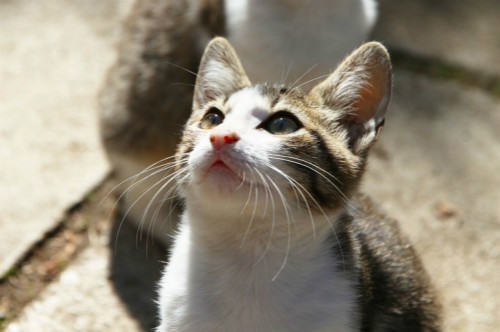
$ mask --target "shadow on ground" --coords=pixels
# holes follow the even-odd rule
[[[140,238],[133,223],[126,221],[121,214],[117,214],[114,221],[113,228],[110,234],[110,272],[109,277],[116,293],[120,299],[125,305],[129,312],[140,324],[144,331],[151,331],[158,325],[157,308],[154,299],[157,299],[157,286],[164,265],[167,257],[167,250],[163,245],[156,243],[152,239]]]

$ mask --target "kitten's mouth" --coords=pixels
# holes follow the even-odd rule
[[[233,179],[241,180],[241,178],[237,172],[233,170],[233,168],[229,166],[221,159],[217,159],[212,163],[210,167],[208,167],[206,176],[207,174],[213,172],[222,174],[226,177],[235,178]]]
[[[221,159],[218,158],[206,169],[204,179],[210,179],[210,182],[215,181],[217,186],[221,186],[227,188],[239,188],[244,181],[238,172],[234,170],[234,166],[229,165]]]
[[[232,172],[233,172],[231,168],[225,164],[222,160],[218,159],[220,160],[215,161],[210,167],[209,169],[216,167],[221,167],[226,169]]]
[[[251,189],[261,188],[261,184],[257,182],[250,182],[244,172],[240,173],[239,171],[241,167],[237,161],[231,162],[232,158],[228,158],[230,162],[227,162],[218,156],[209,162],[201,175],[198,179],[197,183],[202,186],[211,190],[215,188],[221,193],[229,193],[242,192],[244,193]],[[208,184],[208,188],[204,186]]]

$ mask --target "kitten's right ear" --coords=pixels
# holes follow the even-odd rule
[[[198,109],[207,103],[220,97],[226,96],[234,92],[251,84],[234,49],[227,40],[221,37],[217,37],[210,41],[205,50],[199,68],[194,90],[193,109]]]

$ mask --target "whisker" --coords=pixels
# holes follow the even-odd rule
[[[143,225],[151,207],[153,203],[161,192],[164,189],[178,177],[187,171],[187,168],[184,167],[171,174],[171,175],[166,178],[166,180],[155,193],[148,203],[141,219],[140,224],[140,230],[142,231],[142,228]],[[142,232],[141,233],[140,239],[142,240]],[[136,235],[136,239],[137,241],[137,237]],[[151,227],[151,222],[150,225]]]
[[[253,185],[254,180],[250,182],[250,192],[252,192],[252,188],[255,188],[255,202],[253,208],[251,217],[246,230],[242,239],[240,246],[240,249],[244,244],[249,233],[254,220],[258,201],[258,187]],[[252,168],[248,166],[247,167],[252,173]]]
[[[331,74],[324,74],[316,77],[305,82],[303,82],[292,89],[299,89],[303,86],[314,81],[322,79],[329,76]]]
[[[241,211],[240,215],[242,215],[246,209],[248,205],[251,198],[252,192],[252,188],[253,184],[251,180],[250,185],[249,194],[245,203]],[[243,180],[242,182],[238,187],[243,184]],[[247,166],[245,165],[245,167],[249,167]]]
[[[117,201],[118,201],[131,190],[136,186],[141,183],[150,178],[158,174],[169,170],[176,167],[184,164],[189,162],[185,159],[179,161],[168,163],[168,167],[167,165],[156,166],[156,170],[143,178],[139,180],[138,180],[124,190],[117,199]]]
[[[265,194],[265,203],[263,211],[262,216],[265,216],[267,212],[268,207],[268,203],[269,197],[268,191],[265,185],[266,184],[265,179],[260,171],[256,168],[253,170],[258,174],[262,181],[263,186],[264,184]]]
[[[297,87],[295,87],[295,83],[296,84],[304,77],[314,69],[317,65],[318,64],[313,64],[312,66],[301,75],[291,84],[290,89],[291,90],[297,89]]]
[[[140,199],[141,199],[149,192],[164,181],[167,181],[170,177],[174,176],[177,172],[174,172],[159,180],[149,188],[142,193],[139,197],[135,199],[133,203],[129,205],[122,218],[119,224],[115,241],[116,245],[118,242],[118,237],[120,232],[123,225],[123,223],[131,210],[137,203]],[[140,231],[141,229],[141,224],[139,227]],[[116,246],[115,249],[117,249]]]
[[[240,184],[235,188],[235,191],[237,191],[244,185],[246,178],[246,174],[244,171],[242,174],[242,180]]]
[[[176,180],[176,185],[170,189],[168,191],[164,196],[162,199],[164,201],[160,202],[161,205],[156,209],[155,214],[159,214],[159,208],[167,201],[171,202],[170,203],[169,212],[166,217],[165,215],[166,220],[169,220],[172,214],[175,209],[179,204],[180,200],[174,200],[174,198],[178,198],[180,197],[176,194],[172,194],[171,196],[167,197],[165,196],[170,195],[171,192],[176,191],[177,191],[180,185],[180,183],[184,182],[190,176],[188,172],[182,177],[182,178],[177,181]],[[172,206],[172,202],[175,202],[175,205]],[[153,216],[155,221],[156,221],[156,216]]]
[[[295,182],[297,186],[301,187],[302,189],[309,197],[321,213],[327,222],[330,228],[334,234],[339,244],[339,248],[342,259],[343,264],[345,263],[344,254],[334,226],[328,216],[319,203],[309,191],[301,184],[292,178],[291,179]],[[270,158],[291,162],[296,162],[292,160],[287,160],[287,158],[299,160],[310,165],[315,167],[317,170],[321,171],[330,176],[336,179],[334,176],[315,164],[302,159],[293,157],[274,154],[283,157],[281,158]],[[353,206],[351,202],[341,190],[329,180],[327,181],[332,184],[341,195],[341,199],[345,202],[346,206],[352,209],[354,213],[357,213],[357,208]],[[307,167],[307,164],[302,166]],[[321,176],[326,179],[326,176]],[[318,171],[317,173],[321,175]]]
[[[154,176],[158,174],[166,171],[179,165],[180,165],[186,161],[186,158],[181,160],[177,161],[155,166],[144,170],[135,175],[134,175],[123,181],[119,185],[115,186],[115,188],[120,185],[129,180],[135,180],[131,185],[130,185],[122,192],[120,194],[115,201],[112,208],[116,208],[116,206],[127,193],[135,187],[141,183]],[[149,171],[153,172],[141,179],[136,180],[141,174]],[[108,195],[114,190],[113,188]]]
[[[111,189],[109,191],[104,197],[101,201],[102,202],[103,201],[112,193],[122,185],[127,182],[132,181],[138,177],[149,171],[163,167],[164,165],[157,165],[160,163],[170,159],[177,157],[174,155],[175,156],[170,156],[159,160],[147,166],[142,170],[135,174],[126,178],[116,185]],[[185,153],[181,155],[188,155]]]
[[[170,222],[169,219],[173,211],[172,206],[172,199],[178,196],[175,194],[170,195],[172,192],[176,192],[180,182],[182,182],[182,180],[178,181],[175,181],[174,184],[163,196],[154,212],[153,216],[148,224],[148,228],[146,234],[146,244],[150,243],[149,242],[150,235],[153,234],[152,232],[154,224],[158,221],[159,214],[164,203],[168,200],[170,200],[170,205],[168,214],[163,222]],[[143,219],[147,215],[149,210],[149,205],[156,199],[153,197],[148,204],[146,211],[143,215]],[[175,176],[170,178],[169,182],[177,179],[182,173],[180,169]],[[157,192],[158,193],[162,191],[163,187],[167,187],[168,184],[164,184]],[[185,174],[184,177],[188,176],[190,174]],[[146,250],[148,249],[148,245],[146,245]],[[142,232],[141,234],[141,241],[142,239]],[[137,240],[137,234],[136,236],[136,242]],[[142,220],[141,223],[142,226]]]
[[[159,221],[160,213],[163,207],[166,202],[169,202],[169,206],[168,208],[169,212],[167,216],[165,216],[166,218],[167,219],[162,221],[164,222],[168,221],[173,209],[172,203],[174,200],[174,198],[178,197],[177,192],[177,190],[179,186],[179,181],[176,181],[176,184],[168,190],[167,191],[162,197],[151,218],[152,222],[150,222],[149,227],[150,228],[148,234],[151,233],[152,228],[155,223]]]
[[[175,63],[171,62],[160,56],[155,55],[151,54],[145,54],[144,57],[146,59],[152,59],[163,62],[169,65],[173,66],[186,72],[193,75],[193,76],[198,77],[198,75],[197,73],[190,70],[185,67],[182,66]]]
[[[339,248],[342,260],[343,266],[345,265],[345,261],[344,254],[337,235],[335,228],[327,214],[316,199],[314,197],[304,186],[294,179],[290,177],[290,181],[291,180],[305,192],[318,209],[325,219],[336,238],[338,245],[339,243]]]
[[[283,205],[286,217],[287,223],[287,247],[285,256],[280,267],[274,276],[272,277],[271,281],[275,281],[281,272],[285,267],[288,260],[288,256],[290,251],[291,243],[290,221],[290,217],[288,209],[288,205],[281,191],[274,181],[270,178],[268,176],[268,178],[272,185],[275,189],[279,196]]]
[[[330,185],[332,185],[339,194],[345,203],[348,204],[350,203],[348,198],[340,189],[336,184],[332,182],[329,177],[338,182],[339,180],[332,174],[320,167],[315,164],[305,160],[299,158],[282,155],[276,154],[272,154],[274,160],[275,159],[297,164],[316,172],[320,176],[326,180]]]
[[[286,68],[284,64],[284,66],[281,75],[281,81],[280,79],[281,84],[285,85],[287,80],[288,80],[289,75],[292,67],[293,59],[291,59],[286,66]]]
[[[326,170],[319,166],[307,160],[306,160],[296,157],[280,154],[272,153],[269,155],[274,156],[284,158],[291,160],[295,160],[309,165],[315,168],[320,171],[329,176],[335,181],[339,181],[335,176]]]
[[[163,184],[160,187],[155,193],[148,203],[141,219],[141,224],[145,219],[147,215],[151,206],[157,197],[163,189],[164,189],[173,181],[180,175],[181,175],[188,170],[186,168],[182,168],[177,171],[171,174],[173,175],[168,177],[170,178]]]
[[[291,185],[295,195],[297,202],[299,202],[299,197],[298,199],[297,192],[298,192],[306,206],[311,223],[313,234],[313,238],[317,237],[316,236],[316,229],[310,206],[307,200],[302,191],[305,190],[308,194],[308,191],[297,181],[284,172],[279,169],[271,164],[268,164],[267,166],[285,178],[286,181]]]
[[[271,201],[272,211],[272,218],[271,229],[269,233],[269,236],[267,244],[263,252],[259,258],[256,262],[255,265],[259,264],[260,262],[265,256],[270,248],[275,227],[275,202],[268,181],[265,180],[263,175],[259,172],[258,173],[262,178],[264,185],[266,189],[266,197],[268,192]],[[269,179],[268,175],[264,177],[268,179],[269,181]]]

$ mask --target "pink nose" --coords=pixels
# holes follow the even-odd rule
[[[219,149],[226,144],[229,144],[237,142],[240,138],[239,137],[235,132],[227,130],[221,129],[217,130],[215,130],[211,133],[209,137],[213,147],[216,149]]]

